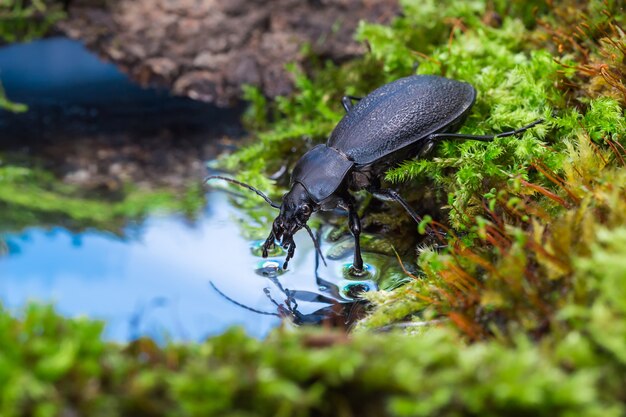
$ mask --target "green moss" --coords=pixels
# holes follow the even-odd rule
[[[600,99],[591,103],[588,111],[583,115],[573,112],[558,121],[562,130],[567,126],[572,130],[562,136],[562,163],[557,172],[551,172],[539,157],[534,163],[540,174],[554,183],[545,187],[525,181],[511,181],[500,188],[484,195],[481,201],[486,214],[478,217],[467,216],[470,233],[459,239],[451,238],[447,250],[440,253],[430,250],[423,251],[419,260],[422,276],[389,293],[372,295],[371,299],[378,307],[360,326],[379,327],[417,314],[450,317],[467,336],[474,339],[508,335],[512,329],[523,329],[536,337],[542,337],[562,326],[570,328],[570,324],[562,322],[556,313],[568,303],[587,307],[596,293],[578,279],[576,265],[588,265],[607,241],[605,229],[620,230],[626,225],[626,175],[618,141],[612,147],[605,143],[613,138],[623,140],[624,134],[622,109],[613,100]],[[613,263],[595,272],[599,279],[616,275],[624,278],[619,264]]]
[[[589,0],[584,2],[568,1],[552,3],[550,12],[540,17],[541,30],[534,32],[533,37],[540,45],[549,49],[558,61],[563,63],[567,76],[560,81],[560,87],[572,104],[587,103],[590,98],[610,97],[620,101],[622,105],[626,105],[626,87],[623,81],[626,75],[626,34],[623,29],[626,19],[622,1]]]
[[[0,4],[0,40],[6,43],[22,42],[40,38],[46,34],[54,24],[65,17],[61,2],[42,0],[3,0]]]
[[[593,321],[557,339],[536,344],[519,334],[509,346],[493,341],[464,345],[446,326],[423,332],[417,337],[395,333],[346,335],[335,331],[309,329],[295,332],[278,329],[261,341],[249,337],[237,328],[198,344],[171,344],[160,347],[145,338],[124,346],[103,342],[100,337],[103,324],[83,319],[64,319],[55,314],[53,308],[31,305],[14,318],[4,310],[0,313],[0,412],[3,416],[54,415],[64,414],[122,416],[152,415],[215,416],[448,416],[463,415],[618,416],[625,412],[623,374],[615,371],[626,351],[623,342],[626,330],[619,326],[605,327],[596,340]],[[599,297],[591,314],[603,319],[619,311]]]
[[[27,1],[19,0],[4,0],[0,2],[0,44],[5,43],[25,42],[40,38],[46,34],[54,24],[65,17],[65,13],[62,9],[60,2],[56,2],[43,0]],[[0,110],[4,110],[19,113],[27,111],[27,106],[23,104],[10,101],[6,96],[4,89],[0,82]]]
[[[20,103],[16,103],[9,100],[6,96],[4,88],[0,82],[0,110],[4,110],[16,113],[23,113],[29,108],[25,105]]]
[[[416,72],[438,74],[472,83],[480,94],[463,132],[484,134],[517,127],[541,117],[547,121],[517,138],[503,138],[490,143],[444,141],[429,160],[408,161],[387,173],[387,179],[410,190],[429,190],[418,196],[445,205],[434,217],[445,225],[447,248],[436,250],[418,243],[418,263],[403,273],[390,266],[382,279],[386,290],[367,294],[372,311],[352,335],[320,329],[276,330],[261,342],[234,329],[200,344],[158,346],[146,339],[122,347],[100,340],[101,324],[85,320],[60,318],[49,307],[31,306],[16,316],[0,311],[0,415],[31,415],[334,416],[443,416],[510,415],[617,416],[626,414],[626,303],[626,252],[626,128],[621,91],[596,73],[580,74],[605,58],[607,34],[619,41],[624,35],[600,31],[623,21],[618,2],[473,1],[469,2],[401,1],[404,13],[388,26],[362,23],[356,36],[371,47],[363,58],[338,66],[317,61],[308,74],[296,73],[298,92],[269,104],[256,89],[245,90],[252,103],[246,119],[256,136],[251,144],[222,161],[223,166],[240,172],[241,179],[279,196],[287,181],[270,181],[267,176],[285,166],[288,171],[305,150],[323,141],[343,114],[339,101],[343,94],[363,95],[385,82]],[[0,200],[29,216],[36,207],[42,213],[105,223],[114,215],[140,214],[150,207],[170,207],[171,200],[160,194],[123,198],[111,203],[98,203],[36,169],[1,167]],[[364,225],[404,244],[418,240],[417,226],[377,204],[363,204]],[[265,235],[272,214],[270,209],[251,210],[248,233]],[[608,69],[621,72],[623,55],[618,43]],[[589,32],[561,45],[581,22],[589,22]],[[239,200],[242,207],[252,207],[258,199]],[[194,190],[183,203],[195,208]],[[370,242],[377,250],[388,253],[389,246]],[[376,333],[398,327],[405,332]],[[416,192],[411,203],[420,208]]]
[[[543,337],[555,326],[566,325],[555,317],[570,295],[579,303],[585,298],[573,289],[575,260],[588,257],[597,243],[594,230],[622,226],[621,220],[607,219],[624,209],[621,203],[604,197],[609,183],[621,197],[626,132],[620,86],[603,79],[611,89],[597,87],[601,73],[584,73],[585,68],[606,68],[620,75],[624,33],[618,29],[624,13],[615,2],[590,1],[581,6],[574,2],[443,2],[402,0],[403,14],[388,25],[361,23],[355,37],[369,46],[369,51],[361,60],[338,67],[330,64],[313,67],[309,77],[298,73],[297,92],[272,104],[255,100],[252,111],[258,116],[261,104],[272,116],[270,123],[259,124],[259,141],[227,158],[225,166],[245,168],[241,177],[278,195],[285,181],[275,184],[264,175],[285,166],[288,172],[299,156],[316,143],[323,142],[343,113],[338,101],[343,94],[363,95],[379,85],[409,74],[436,74],[472,83],[478,91],[477,101],[461,132],[482,135],[512,129],[541,118],[545,121],[517,138],[500,138],[490,143],[444,140],[430,158],[406,161],[387,172],[386,180],[403,188],[419,211],[427,198],[443,208],[434,214],[448,237],[448,248],[439,252],[422,248],[418,264],[420,271],[408,284],[393,291],[367,294],[375,307],[360,328],[375,328],[415,317],[448,317],[469,339],[504,337],[520,329],[535,337]],[[369,205],[364,212],[364,227],[382,226],[388,236],[406,242],[405,230],[417,230],[401,215],[375,213],[377,206]],[[611,60],[608,67],[599,66],[602,58]],[[432,190],[420,194],[411,190]]]

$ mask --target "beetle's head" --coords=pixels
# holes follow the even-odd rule
[[[283,268],[287,268],[288,261],[292,258],[295,251],[295,243],[293,239],[293,235],[302,228],[308,228],[307,222],[312,213],[317,210],[317,205],[313,202],[305,188],[301,184],[296,182],[292,187],[290,191],[285,194],[280,209],[280,213],[273,222],[272,229],[268,237],[263,246],[263,256],[267,257],[269,250],[274,247],[277,240],[288,252]]]

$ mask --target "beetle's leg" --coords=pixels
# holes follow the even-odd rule
[[[481,141],[490,141],[498,137],[503,137],[512,136],[523,132],[534,126],[543,122],[543,119],[539,119],[527,125],[512,131],[503,132],[498,134],[492,135],[472,135],[452,133],[438,133],[429,135],[427,138],[431,140],[436,139],[467,139]]]
[[[288,250],[287,251],[287,255],[283,265],[283,270],[287,270],[289,260],[293,258],[295,252],[296,246],[292,236],[291,235],[287,237],[289,238],[285,238],[283,240],[283,247]]]
[[[389,189],[378,189],[371,192],[378,198],[385,200],[392,200],[397,202],[406,210],[413,220],[419,224],[422,220],[422,217],[418,215],[414,209],[409,205],[407,201],[402,198],[395,190]]]
[[[432,140],[427,140],[421,148],[417,156],[417,158],[422,158],[427,156],[431,153],[434,148],[436,144],[436,142]]]
[[[320,259],[321,251],[316,253],[315,263],[315,267],[314,274],[315,272],[316,283],[320,291],[326,292],[330,294],[333,298],[329,298],[329,300],[337,300],[342,298],[339,292],[339,289],[336,284],[331,283],[320,276],[319,271]],[[321,240],[321,232],[319,228],[316,233],[316,240],[319,241]],[[333,302],[325,301],[321,301],[331,304]]]
[[[395,190],[389,189],[377,189],[370,192],[378,198],[384,200],[392,200],[398,202],[407,212],[414,221],[419,224],[423,221],[422,217],[418,215],[414,209],[409,205],[407,201],[398,194]],[[426,233],[431,237],[437,237],[437,234],[441,235],[441,233],[435,229],[428,226],[426,228]]]
[[[342,100],[342,104],[346,112],[347,113],[348,113],[352,110],[353,106],[352,100],[353,101],[359,101],[363,98],[359,97],[346,95],[347,96],[343,96]]]
[[[275,239],[276,239],[273,231],[271,231],[268,237],[262,246],[262,257],[267,259],[268,255],[268,251],[275,247]]]
[[[355,245],[354,254],[353,269],[357,272],[361,272],[363,269],[363,261],[361,253],[360,244],[361,223],[356,209],[353,202],[348,202],[349,222],[349,227],[351,232],[354,237]]]

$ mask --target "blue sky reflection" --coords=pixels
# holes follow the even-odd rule
[[[209,334],[219,333],[230,325],[243,325],[250,334],[261,336],[278,323],[275,317],[255,314],[232,304],[216,293],[209,285],[210,279],[224,292],[251,307],[272,311],[271,304],[262,292],[268,281],[253,272],[259,259],[251,254],[248,242],[241,238],[239,229],[232,219],[236,214],[223,193],[212,193],[209,204],[214,210],[206,210],[205,215],[197,224],[191,226],[177,216],[153,217],[147,220],[134,239],[126,241],[106,233],[94,231],[74,234],[60,228],[49,230],[34,228],[17,235],[4,236],[19,251],[0,260],[0,297],[7,307],[18,307],[28,300],[54,302],[61,313],[72,316],[83,315],[107,320],[106,337],[116,340],[124,340],[138,333],[160,338],[166,335],[175,339],[199,339]],[[131,319],[142,311],[138,329],[131,326]]]

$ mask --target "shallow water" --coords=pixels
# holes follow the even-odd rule
[[[209,193],[208,207],[196,224],[187,224],[183,218],[176,216],[151,216],[140,226],[128,227],[128,240],[100,231],[72,233],[62,228],[47,230],[32,228],[17,234],[3,235],[9,253],[0,258],[0,299],[8,308],[16,308],[31,300],[54,302],[60,312],[69,316],[85,315],[106,320],[106,338],[120,341],[148,335],[158,339],[195,340],[221,332],[231,325],[242,325],[251,335],[262,336],[280,322],[279,317],[252,312],[224,298],[211,285],[238,303],[268,313],[277,313],[277,307],[265,293],[268,288],[272,299],[285,307],[287,296],[277,285],[295,292],[298,313],[305,316],[331,304],[319,301],[320,295],[346,302],[350,300],[349,290],[356,285],[359,291],[373,289],[376,285],[366,280],[344,280],[343,266],[350,261],[351,253],[341,259],[327,260],[329,266],[319,265],[317,280],[315,250],[304,230],[296,235],[297,252],[287,271],[275,270],[284,261],[284,255],[264,259],[254,253],[255,242],[244,239],[237,222],[246,216],[230,204],[224,191]],[[324,243],[323,250],[328,250],[328,243]]]
[[[144,88],[135,84],[114,65],[106,62],[86,49],[80,42],[64,38],[50,38],[27,43],[0,47],[0,80],[10,100],[28,105],[30,111],[16,115],[0,110],[0,129],[6,142],[17,139],[30,142],[45,140],[62,140],[68,135],[84,135],[88,133],[132,133],[136,135],[153,134],[164,129],[212,135],[225,133],[231,136],[241,134],[239,123],[242,108],[224,109],[182,97],[172,96],[167,90],[156,88]],[[0,147],[5,147],[7,143],[0,143]]]
[[[369,276],[357,278],[345,274],[352,255],[350,239],[331,244],[323,240],[322,249],[327,255],[327,266],[320,264],[314,247],[305,230],[295,236],[297,251],[286,272],[281,269],[285,254],[279,252],[267,259],[260,258],[259,242],[242,237],[246,215],[232,204],[224,191],[208,193],[207,206],[192,223],[182,216],[153,214],[139,224],[128,224],[120,237],[104,231],[90,230],[77,233],[62,227],[30,227],[18,233],[0,233],[0,302],[8,308],[17,310],[30,300],[54,304],[61,313],[70,316],[86,316],[106,320],[105,338],[122,341],[145,335],[161,340],[198,340],[234,325],[243,326],[250,334],[261,337],[282,321],[277,315],[290,317],[296,323],[318,322],[328,315],[330,308],[351,303],[361,292],[375,289],[380,269],[371,267]],[[200,148],[214,146],[222,132],[237,131],[239,112],[223,110],[184,99],[170,97],[162,91],[146,90],[132,84],[111,65],[101,62],[78,43],[63,39],[50,39],[29,44],[0,49],[0,74],[10,98],[28,103],[31,109],[23,115],[0,114],[0,131],[6,139],[0,149],[24,149],[24,157],[38,156],[53,166],[63,166],[93,131],[114,143],[120,130],[134,146],[143,143],[143,153],[152,153],[163,140],[157,133],[164,129],[175,132],[176,144],[171,146],[177,153],[190,147],[184,140],[192,134],[199,138]],[[181,174],[168,172],[164,165],[145,166],[150,159],[141,154],[142,171],[153,169],[158,177]],[[200,163],[216,155],[191,149],[184,163]],[[42,140],[55,149],[58,160],[50,160],[50,152],[40,152]],[[382,266],[380,255],[364,254],[366,262]],[[263,226],[264,234],[270,231],[271,219]],[[85,167],[97,162],[86,158]]]

